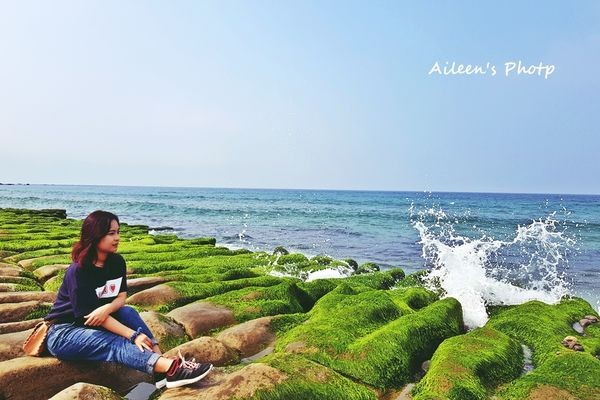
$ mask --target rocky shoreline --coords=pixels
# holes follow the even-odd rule
[[[154,392],[152,399],[352,399],[600,399],[600,328],[595,310],[581,298],[566,298],[554,306],[535,301],[516,306],[490,308],[491,319],[484,327],[467,332],[463,325],[461,304],[453,298],[442,298],[421,286],[418,274],[406,276],[400,267],[383,271],[371,262],[359,266],[352,260],[334,260],[326,256],[307,257],[278,248],[271,253],[217,247],[214,238],[181,239],[169,234],[150,235],[148,226],[122,224],[120,252],[128,263],[129,306],[136,308],[155,334],[163,350],[169,355],[180,352],[217,365],[216,371],[196,385]],[[67,218],[65,210],[34,210],[0,209],[0,399],[38,399],[121,398],[139,382],[151,382],[151,376],[110,363],[60,361],[50,356],[24,357],[20,346],[34,326],[49,310],[70,260],[71,247],[78,237],[81,221]],[[333,268],[346,270],[348,278],[304,280],[308,273]]]

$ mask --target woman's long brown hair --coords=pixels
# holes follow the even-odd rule
[[[88,263],[92,263],[97,257],[97,246],[101,239],[108,234],[112,220],[116,220],[118,224],[120,219],[114,214],[106,211],[98,210],[88,215],[83,222],[81,230],[80,240],[73,245],[71,256],[73,261],[77,262],[80,267]]]

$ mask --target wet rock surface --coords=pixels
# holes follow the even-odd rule
[[[188,335],[194,339],[215,329],[225,327],[233,324],[236,322],[232,311],[226,307],[220,306],[205,302],[195,302],[175,309],[166,315],[171,318],[184,327]]]

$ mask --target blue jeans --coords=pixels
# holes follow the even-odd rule
[[[47,348],[50,354],[62,360],[76,360],[107,361],[116,362],[146,373],[153,374],[154,366],[160,355],[146,349],[142,352],[135,344],[130,343],[128,339],[108,331],[101,327],[92,327],[78,326],[72,323],[51,324],[47,336]],[[154,344],[158,343],[136,310],[129,306],[124,306],[110,315],[123,324],[134,330],[141,326],[143,332],[151,339]]]

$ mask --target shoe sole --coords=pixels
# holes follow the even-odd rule
[[[166,378],[159,381],[155,382],[155,387],[158,389],[160,389],[166,386],[166,382],[167,384]]]
[[[173,382],[169,382],[167,379],[166,386],[168,389],[182,386],[194,383],[204,378],[209,373],[210,373],[213,368],[212,364],[211,366],[206,372],[199,376],[191,379],[184,380],[180,380]]]

